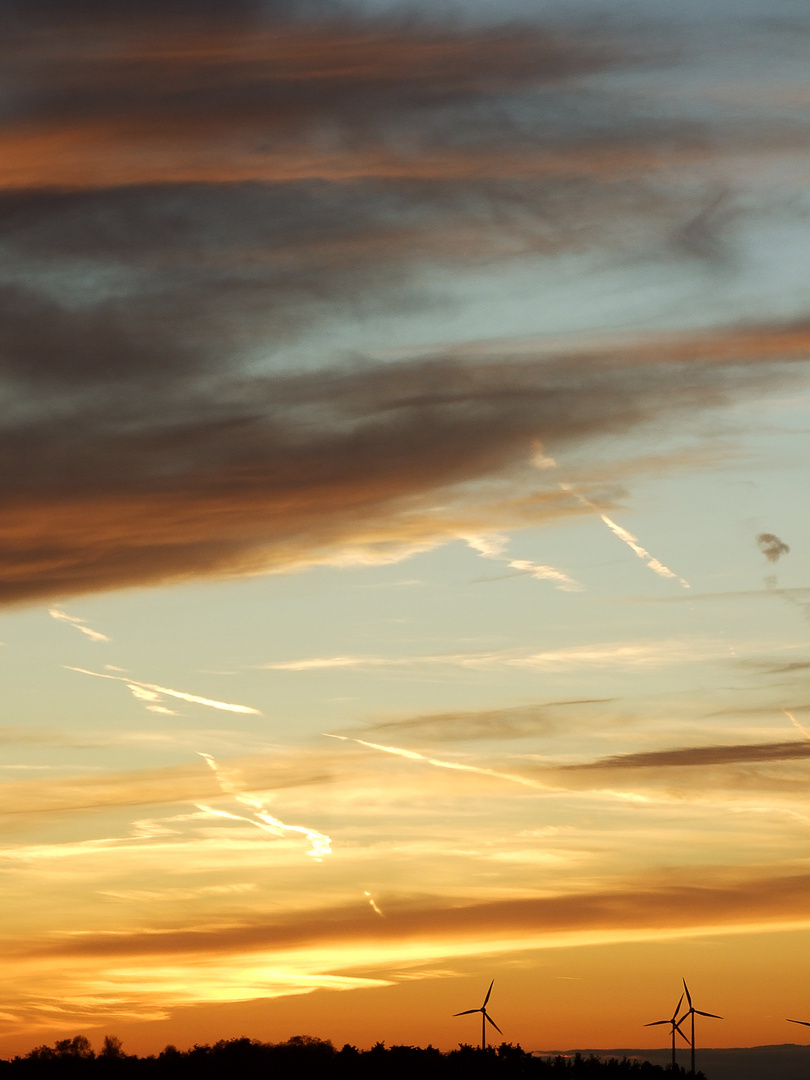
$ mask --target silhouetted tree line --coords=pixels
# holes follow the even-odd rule
[[[119,1039],[108,1035],[97,1055],[86,1037],[78,1036],[35,1048],[25,1056],[0,1062],[0,1080],[626,1080],[653,1080],[688,1076],[682,1068],[674,1070],[643,1061],[579,1056],[540,1058],[510,1043],[484,1050],[465,1044],[447,1054],[434,1048],[377,1044],[364,1051],[348,1044],[338,1051],[330,1041],[300,1035],[280,1043],[264,1043],[248,1038],[223,1040],[181,1051],[170,1044],[160,1054],[143,1057],[126,1054]],[[701,1072],[695,1080],[706,1080]]]

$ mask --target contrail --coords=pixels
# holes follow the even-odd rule
[[[797,729],[805,738],[810,739],[810,733],[795,717],[791,712],[783,708],[782,711]]]
[[[507,560],[508,566],[539,580],[548,580],[556,582],[558,590],[571,592],[576,591],[583,591],[584,587],[578,582],[562,571],[550,566],[533,563],[527,560]]]
[[[676,580],[686,589],[691,589],[690,585],[684,578],[680,577],[653,556],[637,542],[637,538],[606,515],[592,502],[575,490],[571,485],[560,482],[559,487],[564,491],[571,494],[583,505],[594,511],[615,535],[629,546],[642,561],[659,576]]]
[[[481,535],[477,534],[462,536],[468,546],[479,553],[482,557],[502,562],[511,568],[540,580],[546,580],[554,582],[560,591],[583,591],[583,586],[564,572],[554,567],[534,563],[528,560],[512,559],[504,553],[508,543],[507,537],[494,533]]]
[[[431,758],[414,751],[370,742],[364,740],[326,733],[322,733],[327,737],[338,739],[342,741],[350,741],[367,747],[411,760],[422,761],[435,767],[443,768],[456,771],[464,771],[488,776],[514,783],[537,790],[554,791],[558,789],[518,775],[460,763]]]
[[[215,759],[205,752],[197,752],[207,763],[214,773],[222,790],[244,806],[249,807],[254,815],[254,819],[197,804],[199,809],[214,816],[244,821],[277,836],[292,832],[305,836],[311,845],[308,855],[320,863],[325,855],[331,854],[331,838],[317,830],[295,825],[288,825],[268,812],[261,801],[243,793],[234,785],[222,776]]]
[[[160,686],[118,676],[100,673],[77,667],[65,665],[66,669],[93,676],[125,683],[130,689],[134,687],[179,699],[194,704],[199,704],[216,709],[243,714],[262,715],[260,710],[247,706],[219,701]]]
[[[368,891],[364,891],[364,895],[368,900],[369,904],[374,912],[380,917],[384,917],[382,912],[374,900],[372,896]]]
[[[143,704],[147,710],[160,714],[167,715],[178,715],[175,710],[169,709],[161,703],[161,696],[153,690],[142,687],[137,684],[127,682],[127,687],[130,691],[135,699]]]
[[[95,642],[109,642],[112,640],[108,636],[85,625],[83,619],[70,615],[58,609],[49,609],[48,614],[55,619],[66,622]]]

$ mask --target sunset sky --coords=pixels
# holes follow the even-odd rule
[[[481,1038],[476,1008],[495,979],[489,1010],[507,1039],[531,1049],[667,1045],[667,1031],[642,1025],[671,1015],[685,976],[697,1007],[725,1018],[699,1021],[698,1043],[717,1046],[804,1041],[787,1016],[810,1020],[810,188],[810,13],[805,0],[412,0],[170,0],[0,0],[0,395],[0,642],[3,688],[0,1057],[81,1032],[98,1048],[108,1033],[138,1054],[244,1035],[275,1042],[302,1033],[343,1042],[453,1046]]]

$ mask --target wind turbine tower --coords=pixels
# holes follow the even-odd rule
[[[693,1005],[690,993],[684,978],[683,983],[685,993],[689,1007],[680,1019],[681,1023],[687,1016],[691,1016],[691,1075],[695,1076],[695,1015],[700,1015],[705,1017],[723,1019],[720,1016],[699,1010],[695,1009]]]
[[[488,1021],[501,1035],[501,1030],[488,1014],[486,1010],[486,1006],[490,997],[494,983],[493,979],[487,992],[483,1003],[480,1008],[467,1010],[452,1015],[459,1016],[481,1012],[482,1016],[482,1039],[481,1046],[482,1050],[486,1050],[486,1025]]]
[[[644,1026],[655,1026],[667,1024],[671,1025],[672,1068],[674,1073],[676,1066],[676,1030],[687,1044],[689,1044],[689,1040],[684,1034],[680,1026],[681,1020],[685,1018],[688,1013],[679,1019],[678,1017],[684,996],[683,992],[680,998],[671,1018],[645,1024]]]

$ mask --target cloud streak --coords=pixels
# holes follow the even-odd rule
[[[736,655],[727,642],[679,639],[654,642],[606,642],[532,653],[526,650],[508,650],[414,656],[346,656],[318,657],[266,663],[262,667],[268,670],[299,672],[326,670],[354,669],[361,670],[431,667],[454,667],[484,670],[518,668],[555,672],[592,668],[616,668],[627,669],[664,666],[732,657]]]
[[[573,765],[562,768],[578,772],[608,770],[663,768],[687,768],[707,766],[742,764],[752,762],[803,760],[810,757],[810,742],[791,741],[787,742],[716,746],[690,747],[612,756],[583,765]]]
[[[152,804],[193,803],[213,800],[223,792],[213,774],[190,765],[174,765],[96,774],[62,775],[4,783],[0,788],[0,813],[12,821],[36,814],[51,814],[121,807],[134,807]],[[322,763],[271,761],[257,755],[249,761],[238,763],[250,787],[256,790],[275,790],[322,784],[330,778],[330,770]]]
[[[512,95],[609,66],[610,52],[598,41],[575,40],[533,26],[468,29],[415,20],[357,17],[323,4],[320,18],[301,17],[295,3],[247,13],[220,8],[188,18],[171,11],[129,9],[117,19],[95,16],[91,39],[82,15],[51,11],[45,21],[52,33],[44,34],[33,5],[27,19],[18,13],[16,31],[6,45],[23,90],[26,75],[37,77],[37,95],[19,95],[17,123],[6,127],[4,161],[13,149],[16,163],[0,171],[0,186],[53,186],[55,173],[62,184],[75,188],[189,180],[279,179],[320,175],[332,179],[420,171],[425,153],[434,152],[437,173],[448,171],[441,148],[455,150],[463,162],[464,140],[453,135],[452,119],[463,119],[476,149],[495,143],[496,130],[487,114],[497,102],[509,113]],[[382,138],[384,131],[419,141],[420,155],[397,152],[398,138]]]
[[[363,730],[367,732],[387,733],[410,736],[435,742],[533,738],[554,735],[563,730],[569,730],[581,713],[591,716],[594,706],[610,704],[611,698],[546,702],[488,710],[458,711],[421,715],[374,723]]]

